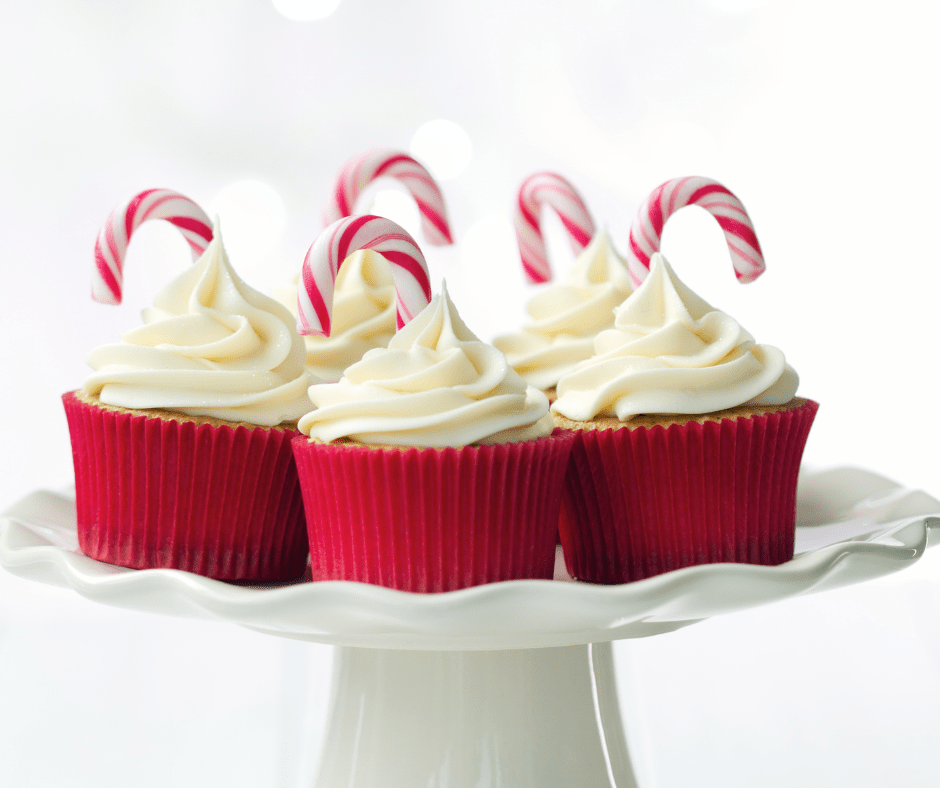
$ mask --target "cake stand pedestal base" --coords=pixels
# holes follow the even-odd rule
[[[330,710],[314,788],[559,788],[636,788],[619,711],[610,642],[551,648],[481,651],[398,651],[339,646],[335,649]]]
[[[302,583],[275,588],[238,587],[176,570],[129,570],[94,561],[77,550],[74,495],[35,490],[0,515],[0,565],[25,578],[72,588],[87,598],[126,609],[233,623],[273,635],[330,644],[336,648],[331,707],[314,788],[637,788],[626,744],[614,679],[611,640],[659,635],[707,618],[888,575],[915,563],[940,534],[940,500],[860,468],[835,468],[802,474],[797,505],[796,558],[778,566],[715,564],[694,566],[617,587],[556,580],[495,583],[446,594],[408,594],[367,584],[336,582]]]

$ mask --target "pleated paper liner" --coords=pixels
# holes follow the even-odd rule
[[[562,482],[574,436],[557,430],[553,436],[515,443],[438,449],[367,446],[358,443],[324,444],[296,437],[293,444],[302,486],[307,517],[313,580],[352,580],[416,592],[439,592],[510,579],[552,579]]]
[[[289,582],[303,576],[306,567],[307,541],[299,484],[290,444],[297,430],[229,424],[221,421],[178,420],[107,407],[79,398],[74,391],[63,396],[72,444],[75,472],[78,537],[81,550],[94,559],[131,568],[173,568],[217,579],[250,583]]]
[[[567,473],[559,526],[567,570],[572,577],[585,581],[606,584],[624,583],[695,564],[729,562],[777,565],[793,558],[795,532],[797,478],[805,443],[819,404],[802,398],[778,410],[679,424],[601,429],[578,429]]]

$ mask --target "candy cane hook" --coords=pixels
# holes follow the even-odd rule
[[[737,197],[720,183],[708,178],[693,176],[668,180],[656,188],[641,207],[631,228],[627,253],[628,266],[634,287],[638,286],[648,275],[651,255],[660,250],[661,236],[666,221],[678,210],[689,205],[699,205],[711,213],[723,230],[730,251],[735,274],[740,282],[748,283],[760,276],[766,268],[760,246],[752,223],[743,205]]]
[[[430,276],[424,256],[411,236],[395,222],[379,216],[368,215],[348,217],[338,220],[321,232],[306,254],[301,271],[301,285],[298,292],[298,310],[297,331],[302,334],[330,335],[333,297],[336,277],[341,264],[353,253],[360,250],[371,249],[383,256],[391,265],[396,291],[397,327],[401,328],[428,304],[431,298]]]
[[[409,155],[395,150],[385,149],[373,149],[350,159],[343,166],[334,185],[332,196],[324,211],[324,225],[328,225],[341,218],[353,215],[356,202],[362,191],[372,182],[381,177],[391,177],[403,185],[414,199],[420,212],[423,232],[428,243],[437,246],[452,244],[453,240],[442,192],[426,168]]]
[[[122,299],[124,261],[131,236],[143,222],[153,219],[163,219],[176,226],[190,245],[194,260],[204,252],[213,236],[211,221],[202,209],[190,199],[174,191],[166,189],[151,189],[139,193],[126,202],[114,208],[98,234],[95,246],[95,265],[92,282],[92,298],[100,303],[119,304]]]
[[[520,186],[513,216],[513,220],[523,268],[527,279],[533,283],[543,283],[551,280],[552,276],[541,227],[541,209],[546,206],[554,208],[567,232],[573,251],[577,255],[587,246],[596,231],[595,225],[580,195],[571,183],[558,174],[546,170],[529,175]]]

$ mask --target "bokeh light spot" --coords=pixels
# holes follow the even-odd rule
[[[472,153],[472,145],[468,134],[461,126],[449,120],[437,119],[426,123],[419,127],[412,138],[410,148],[411,155],[425,166],[436,180],[442,181],[451,179],[461,174],[468,167]]]
[[[387,218],[397,223],[416,239],[421,247],[423,238],[420,227],[420,214],[417,205],[412,197],[406,192],[393,189],[379,189],[375,194],[374,198],[368,208],[369,213]]]
[[[287,18],[297,21],[314,21],[324,19],[333,13],[339,5],[342,0],[272,0],[275,9]]]
[[[761,11],[769,4],[770,0],[704,0],[705,4],[721,12],[730,13],[744,13]]]
[[[275,189],[267,184],[251,180],[234,182],[218,193],[208,204],[209,214],[213,219],[218,215],[223,241],[236,269],[240,271],[271,251],[277,243],[286,228],[286,210],[282,199]]]

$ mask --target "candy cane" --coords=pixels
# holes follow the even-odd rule
[[[761,249],[752,223],[743,205],[734,194],[716,181],[702,177],[686,177],[667,181],[655,189],[640,208],[631,228],[627,255],[628,265],[634,286],[640,285],[648,273],[652,254],[659,251],[663,226],[674,212],[688,205],[698,205],[709,211],[723,229],[738,280],[743,283],[752,282],[764,272],[765,266]]]
[[[533,283],[548,282],[552,276],[541,227],[541,209],[547,205],[555,210],[567,231],[573,251],[577,255],[587,246],[595,232],[595,226],[582,198],[571,183],[556,173],[545,171],[534,173],[525,179],[520,187],[513,219],[522,265],[527,279]]]
[[[348,160],[343,166],[335,182],[332,198],[323,213],[324,225],[329,225],[341,218],[353,215],[356,202],[362,191],[373,181],[381,177],[390,177],[399,181],[409,192],[416,202],[420,212],[423,232],[428,243],[437,246],[453,244],[443,196],[438,186],[428,171],[412,157],[398,151],[386,149],[374,149]]]
[[[401,328],[428,304],[431,298],[430,278],[425,258],[412,237],[396,223],[382,217],[367,215],[348,217],[335,222],[321,232],[306,254],[301,271],[301,286],[298,292],[298,310],[297,331],[302,334],[330,335],[332,306],[336,276],[341,265],[350,255],[359,250],[372,249],[384,257],[391,265],[396,289],[397,327]]]
[[[163,189],[151,189],[139,193],[126,202],[114,208],[98,234],[95,246],[95,266],[92,283],[92,298],[100,303],[118,304],[122,301],[123,265],[130,238],[139,225],[150,219],[163,219],[176,226],[190,245],[194,260],[203,253],[212,239],[212,224],[202,209],[188,198],[174,191]]]

